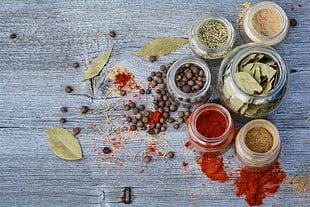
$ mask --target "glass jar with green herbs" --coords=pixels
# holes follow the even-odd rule
[[[250,118],[256,118],[263,117],[269,114],[279,107],[283,101],[288,87],[288,69],[285,60],[271,47],[266,45],[255,43],[250,43],[234,48],[222,61],[219,71],[217,83],[218,85],[218,93],[223,104],[233,112],[242,116]]]
[[[235,33],[234,29],[232,25],[225,17],[215,14],[208,14],[197,19],[192,25],[189,32],[189,42],[194,55],[196,55],[206,59],[216,59],[223,58],[233,47],[235,40]]]

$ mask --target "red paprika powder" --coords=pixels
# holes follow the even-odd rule
[[[128,72],[119,72],[121,73],[117,73],[115,76],[114,84],[117,84],[117,90],[120,90],[127,87],[130,88],[132,88],[135,84],[136,86],[136,83],[134,79],[134,75],[132,73]]]
[[[159,119],[163,117],[163,114],[160,112],[156,110],[157,111],[151,112],[150,119],[148,123],[148,124],[159,123]]]
[[[213,138],[218,137],[224,133],[226,129],[226,120],[224,116],[216,111],[206,111],[199,115],[199,116],[196,123],[196,127],[199,133],[204,136],[209,138]]]
[[[280,186],[280,185],[286,176],[286,172],[282,171],[278,162],[276,162],[271,169],[260,173],[251,173],[244,170],[240,170],[240,174],[238,178],[235,179],[234,184],[236,187],[236,194],[238,197],[244,194],[246,202],[251,206],[257,206],[263,204],[262,200],[266,197],[275,194]]]
[[[221,157],[196,157],[195,160],[201,167],[202,172],[213,181],[225,182],[229,180],[229,178],[227,174],[223,168],[223,158]]]
[[[229,147],[234,137],[235,130],[234,126],[234,122],[229,112],[222,106],[217,104],[209,103],[200,106],[191,114],[186,124],[186,127],[189,140],[191,143],[194,150],[198,152],[204,156],[213,157],[217,156],[225,152]]]

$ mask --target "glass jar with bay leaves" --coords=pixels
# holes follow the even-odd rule
[[[222,58],[232,49],[235,42],[235,31],[232,25],[225,17],[215,14],[209,14],[202,16],[196,20],[192,25],[189,32],[189,42],[194,55],[207,59],[217,59]]]
[[[249,43],[235,48],[222,60],[219,71],[217,80],[219,97],[226,107],[236,114],[250,118],[256,118],[263,117],[269,114],[279,107],[284,100],[288,86],[288,69],[285,60],[272,47],[257,43]]]
[[[209,67],[205,61],[197,57],[189,56],[180,59],[173,63],[173,64],[168,71],[167,76],[167,86],[169,95],[173,101],[185,107],[189,107],[196,106],[205,102],[209,99],[212,93],[213,89],[212,80],[212,76]]]

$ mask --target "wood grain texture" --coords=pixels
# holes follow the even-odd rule
[[[161,57],[153,64],[145,58],[129,55],[153,39],[166,36],[187,37],[189,27],[196,18],[207,13],[219,13],[235,24],[239,12],[242,8],[243,1],[200,1],[180,0],[164,1],[160,0],[122,1],[79,0],[75,1],[49,0],[2,0],[0,4],[0,143],[2,158],[0,162],[0,206],[125,206],[120,201],[123,194],[123,187],[132,187],[132,206],[248,206],[242,197],[236,197],[231,183],[219,183],[211,181],[203,174],[193,159],[197,155],[183,147],[187,139],[184,125],[177,131],[169,129],[164,137],[170,144],[162,148],[176,152],[176,157],[171,160],[156,155],[148,165],[142,162],[142,153],[146,148],[148,136],[142,132],[135,136],[125,134],[121,145],[113,154],[103,155],[100,151],[103,147],[112,143],[111,136],[107,136],[111,126],[104,121],[106,117],[97,110],[105,108],[111,103],[122,104],[122,100],[118,98],[106,101],[92,100],[91,95],[98,99],[101,94],[96,90],[92,93],[89,84],[82,84],[84,74],[90,61],[115,44],[111,58],[104,70],[108,70],[115,65],[127,66],[141,86],[146,84],[145,77],[153,70],[158,70],[159,66],[191,54],[188,43],[169,55]],[[306,121],[310,114],[309,82],[310,78],[309,63],[310,34],[309,1],[301,0],[297,2],[286,1],[277,1],[284,9],[290,18],[295,18],[298,23],[297,27],[292,27],[286,40],[277,50],[287,61],[289,68],[298,71],[290,74],[290,90],[282,107],[274,114],[268,117],[279,129],[283,144],[279,161],[283,170],[289,175],[309,176],[310,167],[309,150],[310,121]],[[45,135],[46,128],[60,126],[70,130],[75,127],[82,128],[79,138],[85,159],[77,161],[69,161],[61,160],[52,153],[48,146]],[[264,200],[265,206],[310,206],[309,192],[298,193],[288,178],[275,196]],[[229,168],[237,168],[231,149],[224,156],[225,160],[230,161]],[[91,107],[91,113],[81,114],[78,109],[84,105]],[[65,94],[64,87],[70,84],[75,90],[70,94]],[[119,113],[124,113],[118,108],[109,115],[120,119]],[[68,112],[64,114],[59,111],[62,106],[68,106]],[[94,80],[95,87],[103,79],[102,75]],[[113,29],[117,35],[114,39],[107,35]],[[69,121],[62,125],[57,121],[63,117]],[[80,67],[75,69],[70,65],[79,61]],[[16,33],[17,39],[9,39],[10,33]],[[211,68],[215,76],[219,66],[215,66]],[[141,97],[139,102],[149,103],[147,99]],[[189,163],[187,167],[182,166],[183,161]],[[237,46],[242,42],[238,35]],[[243,123],[237,123],[238,128]],[[133,98],[131,93],[128,99]]]

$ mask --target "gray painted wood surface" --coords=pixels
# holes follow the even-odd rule
[[[182,147],[187,140],[184,125],[177,131],[170,129],[162,136],[170,143],[162,149],[174,151],[177,155],[171,160],[158,156],[153,157],[152,163],[145,164],[141,161],[143,151],[146,147],[148,136],[141,132],[134,136],[125,134],[124,139],[116,151],[108,155],[100,155],[100,148],[113,143],[112,138],[116,135],[107,136],[111,126],[105,123],[105,113],[101,114],[99,109],[103,109],[110,103],[123,104],[120,98],[103,101],[91,99],[92,93],[89,84],[82,84],[84,73],[90,61],[115,44],[114,50],[105,70],[117,65],[126,66],[135,76],[140,85],[146,84],[145,77],[151,70],[158,70],[159,66],[190,54],[189,45],[186,44],[174,53],[160,58],[154,63],[150,63],[147,59],[129,55],[146,43],[156,38],[166,36],[187,37],[189,27],[196,18],[204,14],[215,12],[227,17],[237,27],[235,21],[239,12],[242,8],[243,1],[192,1],[188,0],[156,1],[92,1],[80,0],[76,1],[2,0],[0,4],[0,115],[0,149],[1,153],[0,170],[0,206],[125,206],[119,201],[124,187],[132,187],[133,200],[131,206],[248,206],[242,197],[236,197],[232,183],[223,183],[213,182],[204,175],[194,160],[196,154]],[[290,68],[298,71],[290,74],[290,90],[285,102],[278,112],[268,117],[278,128],[282,137],[283,147],[279,161],[283,170],[287,173],[288,177],[275,196],[264,199],[265,206],[310,206],[309,192],[299,193],[289,181],[294,175],[309,176],[309,148],[310,122],[306,121],[310,114],[309,82],[310,78],[309,66],[310,30],[309,12],[310,4],[307,0],[293,1],[276,1],[284,8],[290,18],[295,18],[299,25],[292,27],[286,40],[277,50],[285,58]],[[83,149],[84,160],[75,161],[64,161],[55,156],[49,148],[45,136],[45,128],[61,126],[70,130],[74,127],[83,128],[78,137]],[[230,168],[236,168],[232,150],[223,155]],[[89,114],[81,114],[78,109],[85,104],[93,109]],[[63,88],[70,84],[75,90],[70,94],[66,94]],[[67,106],[70,110],[64,114],[59,111],[61,106]],[[107,33],[114,29],[118,35],[112,39]],[[109,115],[119,118],[120,107]],[[64,116],[69,122],[61,125],[58,120]],[[73,62],[80,62],[80,67],[75,69],[71,66]],[[12,40],[8,36],[13,32],[17,34],[17,38]],[[218,65],[211,68],[216,73]],[[127,99],[134,99],[133,92]],[[189,163],[187,167],[182,166],[183,162]],[[240,36],[236,44],[241,44]],[[141,97],[140,103],[147,100]]]

